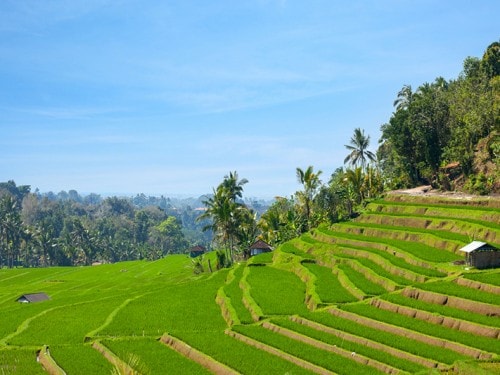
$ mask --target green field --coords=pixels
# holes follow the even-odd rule
[[[76,267],[0,269],[0,374],[46,374],[36,353],[48,345],[53,363],[68,374],[111,374],[126,365],[141,374],[191,374],[218,373],[222,367],[243,374],[304,374],[308,373],[373,374],[388,372],[431,374],[456,369],[458,374],[500,374],[500,324],[497,315],[469,309],[476,304],[490,306],[492,311],[500,306],[500,296],[495,288],[500,285],[500,269],[477,270],[454,261],[464,259],[455,247],[466,243],[469,236],[483,233],[491,238],[500,238],[500,214],[497,209],[466,203],[389,198],[369,203],[367,213],[350,222],[319,228],[277,248],[273,253],[264,254],[225,270],[195,276],[190,258],[184,255],[172,255],[153,262],[137,261],[86,267]],[[51,300],[25,304],[15,302],[23,293],[45,292]],[[412,298],[403,293],[409,288],[440,297],[430,300]],[[164,344],[159,338],[168,335],[184,345]],[[474,283],[475,288],[462,286],[454,282],[459,277]],[[380,301],[396,306],[397,312],[377,307]],[[426,317],[404,315],[405,308],[424,313]],[[96,343],[102,344],[112,361],[92,346]],[[458,299],[462,304],[446,305],[446,295]],[[439,323],[446,318],[454,324]]]

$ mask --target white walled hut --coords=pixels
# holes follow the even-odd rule
[[[252,244],[249,248],[250,252],[250,256],[254,256],[260,254],[268,252],[270,252],[273,250],[272,246],[261,240],[257,240],[256,242]]]
[[[466,264],[473,267],[480,269],[500,267],[500,250],[491,245],[484,242],[478,241],[474,241],[459,250],[465,252]]]

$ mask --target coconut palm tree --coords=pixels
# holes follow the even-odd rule
[[[369,136],[365,136],[364,131],[359,128],[354,129],[354,135],[351,137],[350,144],[344,146],[350,151],[349,155],[345,158],[344,163],[349,163],[353,166],[360,164],[361,168],[364,169],[367,163],[367,159],[371,161],[375,161],[376,157],[374,153],[368,150],[370,138]]]
[[[222,185],[231,200],[236,201],[239,197],[241,200],[243,191],[243,185],[249,182],[245,178],[238,180],[239,177],[237,172],[235,171],[230,173],[224,177],[224,181],[223,179]]]
[[[321,184],[319,177],[323,171],[314,172],[313,166],[309,166],[305,171],[300,168],[296,168],[296,174],[298,182],[302,184],[305,190],[298,195],[298,197],[303,199],[305,208],[305,213],[307,224],[306,230],[310,228],[311,208],[312,202],[317,191]]]
[[[240,230],[240,226],[248,225],[247,220],[249,216],[242,214],[241,210],[249,210],[241,203],[237,202],[238,198],[242,199],[243,185],[249,181],[245,179],[239,180],[237,172],[231,172],[225,176],[223,182],[214,190],[213,195],[203,202],[207,210],[198,217],[197,221],[209,219],[211,222],[203,228],[204,231],[211,229],[219,243],[222,244],[228,253],[227,259],[231,262],[233,261],[233,253],[236,246],[239,241]]]
[[[395,107],[397,111],[402,110],[407,110],[411,105],[413,101],[414,93],[413,94],[411,85],[404,85],[397,95],[397,99],[393,102],[393,106]]]

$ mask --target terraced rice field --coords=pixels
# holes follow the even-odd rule
[[[211,275],[194,276],[189,257],[171,256],[155,262],[142,261],[103,265],[97,267],[0,270],[0,374],[41,374],[62,369],[66,374],[109,374],[113,372],[151,374],[177,373],[184,374],[222,373],[263,374],[348,374],[409,373],[430,374],[438,371],[451,373],[500,374],[500,269],[477,270],[460,263],[464,256],[457,250],[473,239],[482,240],[500,248],[500,200],[466,201],[389,196],[384,200],[374,201],[366,206],[366,211],[352,222],[323,226],[268,253]],[[51,300],[32,304],[14,302],[21,294],[40,291],[47,293]]]

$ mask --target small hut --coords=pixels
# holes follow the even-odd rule
[[[189,254],[191,258],[194,258],[204,254],[206,251],[205,247],[204,247],[200,245],[198,245],[191,247],[189,250]]]
[[[273,249],[270,245],[265,242],[261,240],[257,240],[254,244],[251,245],[249,249],[250,251],[250,256],[254,256],[260,254],[268,252],[271,252]]]
[[[42,292],[38,293],[23,294],[15,301],[22,303],[32,303],[44,301],[50,299],[48,295],[45,293]]]
[[[466,262],[467,265],[480,269],[489,268],[500,267],[500,251],[495,247],[484,242],[478,241],[474,241],[459,250],[465,252]]]

